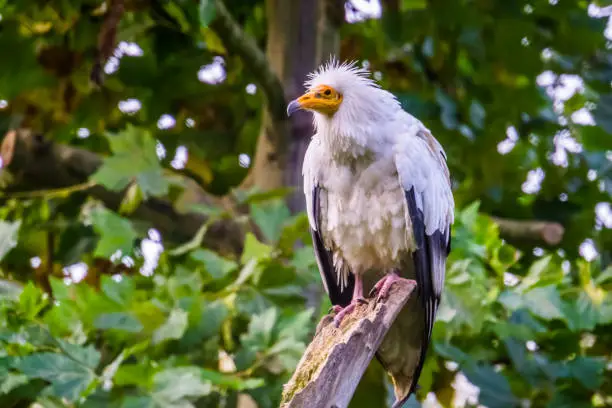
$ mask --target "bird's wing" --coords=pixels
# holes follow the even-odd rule
[[[413,238],[416,247],[412,257],[416,276],[418,292],[424,311],[425,318],[420,360],[416,370],[409,395],[414,391],[424,362],[444,284],[446,259],[450,250],[451,233],[454,205],[445,153],[440,145],[427,129],[422,128],[414,135],[402,137],[396,144],[394,150],[395,161],[401,185],[404,191],[406,200],[406,223],[411,226]]]
[[[334,267],[332,251],[325,247],[324,241],[320,231],[321,203],[321,196],[326,193],[323,189],[316,185],[313,189],[311,198],[312,202],[316,229],[310,228],[313,243],[314,251],[324,287],[333,305],[339,305],[343,307],[347,305],[351,302],[354,283],[354,277],[350,272],[347,277],[347,283],[343,286],[339,284],[338,275]]]
[[[349,272],[344,286],[340,284],[334,265],[332,252],[326,247],[321,231],[321,225],[326,205],[327,196],[324,188],[319,185],[320,173],[325,171],[325,165],[321,160],[318,140],[315,135],[305,154],[303,166],[304,186],[306,205],[315,256],[324,287],[333,305],[345,306],[350,303],[354,286],[354,276]]]

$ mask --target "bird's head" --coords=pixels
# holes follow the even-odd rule
[[[286,110],[289,116],[299,110],[306,110],[314,112],[315,122],[319,125],[325,122],[361,123],[365,120],[379,121],[387,119],[388,115],[393,114],[400,106],[392,94],[382,89],[375,81],[370,78],[369,73],[366,69],[356,66],[355,62],[341,63],[334,59],[310,74],[305,84],[307,91],[303,95],[289,103]]]

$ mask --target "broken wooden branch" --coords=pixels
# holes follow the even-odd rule
[[[494,222],[498,224],[500,232],[500,236],[512,243],[548,246],[552,247],[557,245],[562,241],[565,230],[563,226],[557,222],[533,220],[524,220],[508,219],[496,217],[491,217]]]
[[[280,408],[347,408],[360,380],[378,348],[399,313],[408,300],[416,285],[410,281],[400,281],[394,284],[387,299],[377,302],[372,298],[367,305],[358,305],[353,313],[347,315],[338,329],[333,325],[333,316],[327,315],[320,321],[313,339],[307,348],[291,379],[284,387]]]

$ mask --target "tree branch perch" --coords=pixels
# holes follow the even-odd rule
[[[368,305],[358,305],[354,312],[346,317],[339,328],[335,328],[332,316],[326,314],[320,322],[313,340],[306,350],[291,379],[284,387],[281,408],[347,408],[361,378],[390,327],[416,287],[415,282],[401,281],[394,284],[388,298],[382,302],[375,302],[372,298]]]

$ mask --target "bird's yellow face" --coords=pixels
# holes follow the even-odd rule
[[[315,111],[328,116],[333,116],[338,109],[343,99],[342,95],[333,88],[333,87],[325,85],[319,85],[298,98],[290,102],[287,108],[287,113],[289,116],[296,111],[302,109]]]

